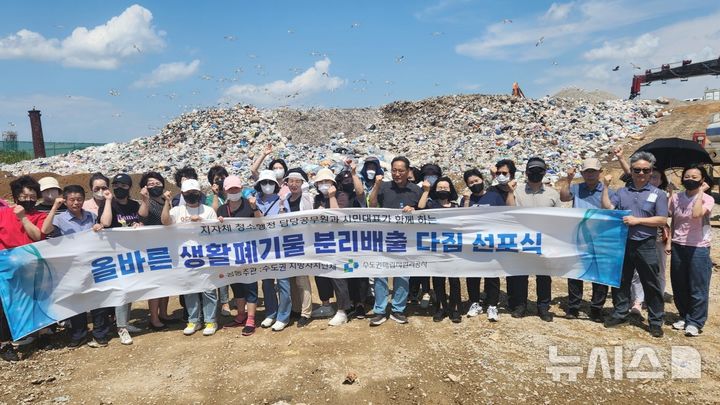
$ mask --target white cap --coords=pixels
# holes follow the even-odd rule
[[[198,181],[194,179],[186,179],[182,184],[181,190],[183,193],[186,192],[194,190],[199,191],[201,190],[200,185]]]

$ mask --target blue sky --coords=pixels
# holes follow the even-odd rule
[[[353,107],[378,106],[394,100],[414,100],[448,93],[509,93],[513,81],[518,81],[528,97],[540,97],[570,86],[609,91],[627,98],[635,64],[643,69],[688,58],[698,61],[720,57],[720,3],[701,0],[673,1],[646,0],[507,1],[437,0],[341,2],[336,1],[210,2],[33,1],[3,4],[0,34],[0,130],[16,130],[21,140],[31,139],[27,111],[34,106],[43,111],[43,125],[46,141],[113,142],[154,134],[172,118],[190,109],[240,102],[265,107]],[[704,87],[720,87],[720,78],[704,77],[643,88],[643,97],[700,97]]]

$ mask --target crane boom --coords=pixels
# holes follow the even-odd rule
[[[647,69],[644,75],[634,75],[631,87],[630,99],[633,99],[640,94],[640,88],[644,83],[648,84],[657,81],[664,81],[674,79],[686,79],[690,77],[709,75],[720,75],[720,58],[717,59],[694,63],[690,60],[683,60],[681,65],[676,67],[670,67],[670,64],[665,64],[661,66],[660,70],[653,71],[652,69]]]

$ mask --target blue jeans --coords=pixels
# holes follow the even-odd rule
[[[392,312],[398,312],[403,313],[406,307],[409,290],[409,277],[393,277],[393,288],[394,290],[392,304]],[[384,316],[388,302],[388,295],[389,291],[388,286],[388,278],[374,278],[375,298],[375,304],[373,310],[374,314]]]
[[[202,305],[203,317],[205,323],[214,323],[216,319],[218,300],[217,289],[205,291],[201,294],[195,293],[184,295],[184,298],[188,313],[188,322],[193,323],[197,323],[200,318],[200,311]]]
[[[266,279],[262,281],[262,287],[264,296],[265,308],[265,317],[274,319],[284,323],[289,323],[292,305],[290,280],[287,278],[274,280],[272,279]],[[277,281],[277,294],[275,286]]]
[[[109,332],[110,324],[109,315],[111,314],[112,308],[99,308],[91,310],[91,314],[93,321],[93,329],[92,334],[94,338],[101,340],[106,338]],[[88,320],[87,313],[83,312],[70,318],[70,329],[71,339],[76,341],[85,338],[88,333]]]
[[[128,320],[129,314],[131,307],[131,303],[127,303],[129,304],[124,304],[115,308],[116,324],[117,328],[126,328],[128,325]]]
[[[708,247],[699,247],[685,246],[673,243],[671,259],[671,281],[674,301],[681,319],[685,320],[686,325],[693,325],[702,330],[708,316],[708,311],[710,280],[712,271],[712,265]]]
[[[235,299],[244,299],[248,303],[252,304],[256,304],[258,300],[258,289],[257,282],[250,283],[237,283],[231,284],[232,291]]]
[[[227,304],[230,302],[229,293],[229,287],[228,285],[218,288],[219,294],[219,300],[221,305]]]

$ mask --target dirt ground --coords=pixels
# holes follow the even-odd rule
[[[511,318],[504,308],[506,296],[501,296],[500,321],[490,324],[484,314],[452,325],[447,319],[438,324],[432,321],[431,310],[412,305],[408,307],[409,323],[403,326],[390,321],[379,327],[370,329],[367,320],[355,320],[340,327],[329,327],[326,320],[318,319],[300,330],[293,323],[282,333],[259,328],[252,337],[242,337],[238,329],[221,329],[213,337],[183,336],[180,325],[166,332],[144,332],[134,336],[135,344],[123,347],[115,337],[107,348],[58,349],[45,351],[23,350],[24,360],[17,363],[0,363],[0,404],[30,403],[147,404],[233,402],[255,404],[291,403],[364,404],[400,403],[439,404],[511,403],[568,403],[608,401],[618,403],[716,403],[720,397],[720,281],[715,267],[711,281],[710,314],[705,330],[698,338],[689,338],[665,325],[665,338],[652,339],[637,318],[631,323],[609,330],[583,316],[576,320],[563,319],[568,287],[564,279],[553,279],[553,323],[545,323],[533,314],[522,319]],[[678,107],[656,127],[650,129],[641,144],[654,137],[689,134],[697,126],[707,125],[707,107],[684,116],[683,110]],[[700,379],[673,379],[672,368],[688,366],[670,359],[675,346],[688,346],[697,350],[703,360]],[[575,381],[554,381],[547,368],[559,365],[551,362],[549,352],[554,345],[559,356],[579,356],[582,369]],[[618,365],[624,372],[621,379],[603,378],[600,366],[593,377],[588,377],[590,353],[593,348],[606,349],[612,374]],[[147,330],[147,304],[143,302],[134,304],[130,323]],[[637,367],[632,364],[638,348],[650,348],[660,362],[656,368],[646,356]],[[627,378],[628,371],[662,371],[662,378]],[[62,185],[77,182],[86,185],[88,174],[59,179]],[[666,305],[666,321],[676,321],[677,312],[672,302]],[[0,179],[0,195],[8,195],[7,179]],[[342,384],[349,372],[358,375],[354,384]],[[715,247],[720,239],[720,228],[712,229]],[[179,318],[178,299],[171,299],[171,307]],[[720,251],[712,249],[713,261],[720,264]],[[534,282],[531,277],[530,300],[534,299]],[[622,348],[622,359],[614,357],[618,347]],[[262,320],[264,307],[259,308],[258,320]],[[586,283],[585,299],[589,299],[589,287]],[[630,145],[626,154],[637,146]]]

